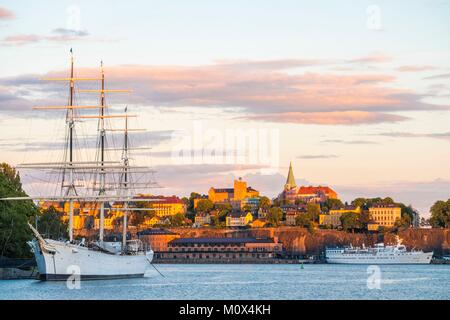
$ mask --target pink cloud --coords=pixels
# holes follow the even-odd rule
[[[23,35],[18,35],[6,37],[3,41],[5,44],[10,45],[23,45],[31,43],[35,43],[41,41],[42,37],[38,35],[32,34],[21,34]]]
[[[388,122],[406,120],[403,116],[388,114],[393,111],[445,109],[449,107],[429,104],[422,101],[422,96],[412,91],[394,86],[396,78],[389,74],[376,73],[351,75],[321,72],[286,73],[284,68],[299,68],[318,64],[313,60],[290,59],[284,60],[226,62],[200,66],[162,66],[140,65],[105,66],[108,87],[114,88],[133,88],[133,100],[136,104],[166,107],[204,107],[231,108],[236,112],[240,112],[247,119],[266,121],[270,118],[274,121],[289,121],[298,123],[343,124]],[[30,81],[29,76],[4,79],[15,86],[25,86],[29,84],[35,87],[40,85]],[[99,68],[78,68],[76,73],[88,76],[98,76]],[[49,73],[44,76],[54,76],[67,75],[66,71]],[[54,84],[45,84],[47,89]],[[61,89],[55,85],[55,91]]]
[[[426,71],[435,69],[435,67],[428,65],[406,65],[398,68],[397,69],[398,71],[405,72],[415,72]]]
[[[0,20],[7,20],[15,18],[15,14],[11,11],[3,7],[0,7]]]
[[[392,59],[392,57],[382,53],[374,53],[367,56],[362,57],[350,60],[349,62],[352,63],[366,63],[364,64],[371,63],[381,63],[390,62]]]
[[[308,124],[331,125],[371,124],[386,122],[394,122],[406,120],[408,118],[398,115],[374,112],[356,111],[336,111],[334,112],[312,112],[308,113],[302,112],[293,112],[270,114],[264,114],[250,115],[240,118],[243,119],[260,121],[273,122],[293,123]]]

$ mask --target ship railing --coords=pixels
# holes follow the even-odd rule
[[[131,240],[127,240],[126,246],[126,250],[125,251],[129,254],[136,254],[142,252],[146,252],[150,250],[151,248],[149,244],[143,242],[139,239],[135,239]]]

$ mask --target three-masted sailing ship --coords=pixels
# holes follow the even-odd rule
[[[66,106],[45,106],[33,108],[44,110],[66,110],[63,162],[31,163],[20,164],[16,168],[48,171],[61,177],[60,195],[5,198],[1,200],[23,200],[68,202],[68,240],[58,240],[45,238],[30,224],[35,239],[28,243],[35,257],[41,280],[64,280],[76,274],[82,279],[111,279],[135,277],[143,277],[153,258],[153,251],[138,239],[128,240],[127,235],[128,216],[130,212],[150,209],[134,207],[135,202],[153,201],[149,199],[136,198],[134,190],[149,187],[155,183],[149,182],[133,181],[133,175],[140,173],[145,175],[152,171],[149,167],[131,165],[129,156],[130,146],[129,132],[140,130],[129,128],[128,119],[137,116],[129,114],[126,107],[124,114],[109,114],[105,99],[106,93],[127,92],[131,90],[111,90],[105,88],[105,76],[102,62],[101,67],[101,76],[97,78],[83,78],[74,76],[74,60],[71,48],[70,76],[66,78],[44,78],[43,80],[59,81],[69,85],[69,98]],[[74,206],[75,202],[95,204],[99,215],[99,232],[97,241],[74,240]],[[90,161],[81,161],[75,158],[75,125],[81,119],[97,119],[98,140],[95,157]],[[105,203],[121,203],[121,207],[113,206],[108,210],[119,210],[123,213],[122,234],[121,241],[105,241]],[[76,92],[99,93],[100,101],[98,105],[74,105],[75,85],[80,81],[100,81],[100,88],[92,90],[80,90]],[[106,144],[106,134],[107,130],[123,132],[123,144],[120,148],[121,157],[115,161],[106,160],[105,154],[108,150]],[[83,174],[95,180],[88,184],[89,191],[79,192],[77,177]],[[107,119],[124,119],[124,129],[108,129],[105,124]],[[97,115],[79,114],[87,109],[99,110]]]

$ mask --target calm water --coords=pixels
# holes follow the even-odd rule
[[[145,278],[137,279],[81,282],[81,289],[69,290],[64,282],[43,282],[31,280],[18,280],[0,281],[0,299],[435,299],[450,299],[450,265],[440,265],[380,266],[381,276],[380,289],[368,289],[367,280],[370,276],[367,272],[367,266],[345,265],[305,265],[303,270],[300,265],[157,265],[158,269],[164,274],[165,278],[161,277],[155,270],[149,270]]]

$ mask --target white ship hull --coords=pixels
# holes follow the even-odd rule
[[[40,244],[37,240],[29,242],[36,259],[38,269],[41,280],[65,280],[71,276],[75,277],[79,275],[81,280],[100,279],[112,279],[142,277],[153,258],[153,251],[141,252],[137,254],[131,255],[112,254],[94,250],[85,247],[49,239],[45,239],[45,243]]]
[[[408,253],[396,254],[385,254],[381,253],[375,254],[347,254],[343,253],[331,254],[327,254],[326,259],[327,263],[336,264],[373,264],[377,265],[382,264],[430,264],[432,258],[433,252],[406,252]]]

